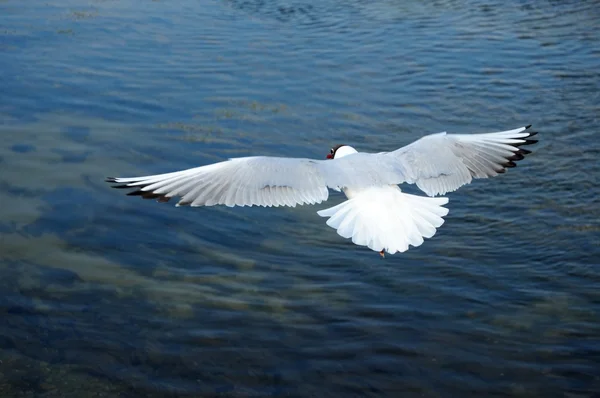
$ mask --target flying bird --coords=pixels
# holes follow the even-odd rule
[[[538,133],[529,130],[530,126],[500,132],[477,134],[449,134],[445,132],[426,135],[406,146],[390,152],[370,153],[359,152],[350,145],[337,145],[331,149],[324,160],[261,156],[234,158],[221,162],[170,173],[137,177],[118,178],[110,177],[105,181],[118,184],[114,188],[136,188],[129,194],[166,203],[173,197],[181,198],[176,206],[257,206],[271,207],[317,204],[329,199],[329,189],[343,192],[348,200],[337,205],[317,212],[320,216],[328,218],[326,224],[335,229],[340,236],[351,239],[354,244],[367,247],[383,255],[407,251],[410,246],[419,247],[426,238],[432,238],[448,213],[446,197],[434,197],[454,191],[476,178],[493,177],[506,171],[531,152],[521,146],[537,143],[531,137]],[[414,184],[428,196],[421,196],[403,193],[398,185],[403,183]]]

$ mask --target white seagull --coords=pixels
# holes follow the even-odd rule
[[[408,145],[390,152],[362,153],[348,145],[337,145],[331,149],[325,160],[260,156],[234,158],[217,163],[170,173],[130,178],[106,178],[107,182],[120,184],[114,188],[138,188],[128,194],[165,202],[175,196],[181,198],[176,205],[204,206],[223,205],[230,206],[291,206],[320,203],[328,199],[330,188],[344,193],[347,200],[333,207],[316,212],[323,217],[328,217],[326,224],[335,229],[340,236],[351,239],[354,244],[368,247],[384,256],[385,252],[392,254],[408,250],[409,246],[419,247],[426,238],[431,238],[444,222],[443,218],[449,211],[443,207],[449,201],[446,197],[433,197],[454,191],[476,178],[487,178],[503,173],[530,152],[520,146],[537,143],[529,126],[506,131],[480,134],[449,134],[445,132],[427,135]],[[428,197],[403,193],[397,185],[403,183],[416,184]]]

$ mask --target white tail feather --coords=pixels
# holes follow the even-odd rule
[[[441,207],[449,201],[444,197],[422,197],[404,193],[396,186],[378,186],[351,193],[348,200],[338,205],[318,212],[321,217],[329,217],[326,224],[337,230],[338,234],[345,238],[352,238],[353,243],[367,247],[378,252],[384,250],[391,254],[408,250],[409,246],[417,247],[423,243],[423,238],[430,238],[436,233],[436,229],[444,223],[443,217],[448,214],[448,209]]]

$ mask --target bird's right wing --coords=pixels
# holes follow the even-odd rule
[[[517,166],[515,162],[523,159],[530,151],[520,147],[538,142],[529,138],[538,133],[529,130],[530,126],[494,133],[470,134],[448,134],[444,133],[432,134],[425,136],[411,144],[385,155],[387,162],[399,165],[407,182],[414,183],[429,196],[433,196],[453,191],[471,182],[473,178],[489,178],[505,172],[507,168],[511,168]]]
[[[298,204],[316,204],[328,199],[328,190],[322,175],[316,166],[320,161],[308,159],[259,156],[255,157],[236,158],[217,163],[176,172],[139,177],[121,178],[109,177],[106,182],[119,183],[115,188],[138,188],[129,194],[165,202],[174,197],[182,197],[177,205],[208,206],[223,204],[227,206],[290,206],[294,207]]]
[[[405,183],[415,184],[429,196],[433,196],[453,191],[477,178],[489,178],[505,172],[506,168],[515,167],[515,163],[531,152],[520,147],[538,142],[529,138],[537,133],[529,131],[529,126],[516,129],[493,133],[473,134],[451,134],[441,133],[426,135],[410,144],[391,152],[373,153],[357,153],[317,165],[321,170],[327,185],[331,187],[356,187],[360,188]]]

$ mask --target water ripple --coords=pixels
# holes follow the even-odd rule
[[[36,2],[35,8],[10,0],[0,3],[3,25],[0,43],[0,131],[5,142],[0,147],[0,313],[5,321],[0,330],[0,391],[5,395],[84,396],[82,391],[108,395],[177,396],[591,396],[600,390],[597,368],[599,353],[600,163],[598,7],[589,1],[546,1],[523,3],[473,0],[405,1],[236,0],[167,2],[99,1]],[[418,248],[385,260],[338,237],[309,206],[292,209],[225,208],[187,209],[124,197],[103,184],[106,175],[159,173],[252,154],[323,158],[331,144],[346,142],[368,152],[400,147],[430,132],[483,132],[532,124],[540,131],[540,143],[520,166],[493,180],[478,181],[450,195],[450,214],[437,235]]]

